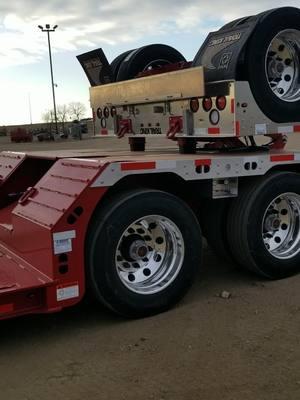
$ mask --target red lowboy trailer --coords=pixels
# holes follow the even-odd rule
[[[300,32],[293,20],[300,18],[298,9],[284,8],[237,21],[210,35],[203,48],[196,56],[197,65],[185,64],[180,55],[166,46],[153,46],[132,51],[120,56],[109,66],[102,52],[81,56],[81,62],[91,81],[91,102],[95,116],[95,130],[101,135],[129,137],[133,152],[87,150],[55,152],[1,152],[0,157],[0,320],[25,314],[55,312],[78,303],[87,292],[113,311],[128,317],[141,317],[166,310],[181,299],[193,282],[195,274],[202,265],[202,234],[220,256],[268,279],[280,279],[298,273],[300,263],[300,152],[284,150],[287,135],[299,133],[300,76],[299,67]],[[199,58],[207,70],[215,62],[229,73],[230,65],[229,46],[238,46],[239,52],[251,51],[251,41],[245,49],[236,43],[253,39],[252,27],[259,32],[264,25],[272,32],[266,42],[260,88],[251,79],[252,73],[215,81],[209,79],[210,74],[198,63]],[[145,137],[164,135],[178,142],[181,153],[173,149],[144,150]],[[263,86],[273,106],[271,111],[258,96]],[[276,31],[278,15],[285,15],[284,22],[288,26]],[[255,140],[260,136],[266,143],[258,146]],[[173,65],[163,65],[168,58]],[[235,63],[241,71],[241,63]]]
[[[247,252],[255,245],[265,246],[265,254],[252,254],[250,259],[241,263],[268,278],[280,278],[296,272],[295,260],[299,258],[300,178],[298,174],[300,163],[300,153],[277,151],[260,154],[231,154],[181,155],[168,151],[140,155],[93,152],[89,153],[71,152],[53,156],[49,154],[26,154],[3,152],[1,157],[0,264],[0,319],[31,313],[53,312],[78,303],[86,291],[86,274],[89,281],[89,289],[110,308],[125,315],[137,316],[159,311],[168,307],[180,298],[191,283],[196,270],[201,267],[201,233],[195,213],[202,207],[207,210],[202,220],[202,230],[219,252],[225,251],[236,259],[241,259],[243,250],[234,247],[239,245],[237,236],[243,226],[230,226],[232,236],[227,238],[222,225],[226,216],[233,223],[253,224],[253,230],[263,221],[264,227],[255,232],[257,243],[249,243],[254,237],[244,239]],[[234,215],[245,206],[245,215]],[[285,248],[275,243],[280,237]],[[265,197],[261,195],[268,190],[272,192]],[[237,180],[241,183],[242,188],[238,191]],[[263,256],[271,258],[263,264]],[[268,251],[268,243],[272,244],[272,251]],[[257,208],[262,214],[256,217]],[[251,207],[248,211],[250,195]],[[263,238],[269,234],[271,239]]]

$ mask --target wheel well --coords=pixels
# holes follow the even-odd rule
[[[269,170],[269,172],[274,171],[278,171],[278,172],[282,171],[286,172],[287,171],[293,172],[300,173],[300,164],[288,164],[284,165],[277,165],[273,167]]]
[[[198,219],[199,219],[199,206],[201,199],[207,198],[211,197],[212,189],[212,180],[190,181],[186,181],[174,173],[161,173],[157,174],[142,174],[126,176],[111,187],[107,191],[98,203],[93,212],[88,223],[85,240],[85,253],[92,239],[90,235],[92,225],[96,215],[113,200],[115,196],[119,195],[133,189],[146,189],[144,188],[159,190],[175,195],[188,204]]]
[[[100,205],[102,204],[118,193],[132,189],[143,188],[149,188],[164,191],[172,194],[180,198],[189,204],[193,209],[195,204],[195,198],[199,199],[209,197],[211,193],[211,180],[186,181],[174,173],[162,173],[158,174],[142,174],[126,176],[109,189],[101,200]],[[198,192],[197,196],[194,195]]]
[[[93,216],[103,207],[111,201],[116,195],[129,190],[145,188],[159,190],[175,195],[187,203],[191,208],[199,219],[200,217],[200,206],[201,202],[207,203],[209,201],[221,201],[225,199],[212,199],[212,179],[204,180],[186,181],[174,173],[161,173],[157,174],[153,173],[151,174],[145,174],[129,175],[123,178],[114,185],[108,189],[104,196],[100,200],[91,217],[89,222],[88,233]],[[267,174],[274,172],[285,171],[300,172],[300,165],[291,164],[293,165],[276,166],[269,170]],[[239,187],[240,187],[250,184],[259,177],[257,176],[251,176],[247,177],[239,177]],[[234,198],[227,198],[228,202]]]
[[[126,176],[110,187],[108,189],[106,193],[101,200],[99,204],[103,203],[104,199],[112,197],[117,193],[137,188],[150,188],[167,192],[175,195],[187,202],[195,197],[199,199],[203,198],[212,200],[212,179],[202,180],[186,181],[175,173],[168,172],[164,173],[154,173],[130,175]],[[265,175],[273,172],[288,171],[300,173],[300,164],[289,164],[285,165],[277,165],[271,168]],[[258,178],[260,176],[247,176],[243,177],[239,177],[239,183],[244,185]]]
[[[285,165],[277,165],[268,170],[264,175],[247,176],[241,177],[238,178],[239,183],[239,187],[249,184],[254,181],[258,179],[262,179],[267,176],[273,173],[278,172],[289,172],[300,173],[300,164],[287,164]]]

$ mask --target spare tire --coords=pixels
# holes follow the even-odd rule
[[[122,53],[113,60],[110,65],[112,73],[113,79],[113,81],[116,81],[118,73],[120,66],[125,58],[134,50],[129,50]]]
[[[248,17],[244,17],[236,19],[226,24],[219,29],[219,31],[221,31],[231,29],[243,24],[249,20],[253,16],[246,16]]]
[[[132,79],[136,77],[139,73],[153,68],[157,68],[164,65],[169,64],[186,61],[182,54],[172,47],[166,45],[158,44],[154,44],[150,45],[147,45],[133,51],[127,55],[121,64],[118,72],[116,81],[122,81]]]
[[[218,31],[210,33],[208,37],[199,50],[193,61],[193,66],[202,65],[205,69],[206,82],[226,80],[248,81],[256,103],[265,115],[274,122],[282,123],[287,122],[295,122],[300,120],[300,9],[292,7],[281,7],[249,17],[240,18],[225,25]]]
[[[300,120],[300,10],[292,7],[284,7],[264,14],[264,15],[256,26],[247,44],[245,53],[244,72],[249,83],[254,97],[261,110],[272,120],[276,122],[291,122]]]

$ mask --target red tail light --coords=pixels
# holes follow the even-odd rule
[[[205,97],[203,100],[202,104],[203,108],[206,112],[209,112],[212,108],[213,105],[212,100],[210,97]]]
[[[190,101],[190,110],[194,113],[198,112],[199,108],[199,102],[198,98],[192,98]]]
[[[109,118],[110,114],[109,108],[107,107],[105,107],[103,111],[104,116],[105,118]]]
[[[114,117],[117,113],[116,107],[114,106],[112,106],[110,112],[111,112],[111,116]]]
[[[221,111],[225,109],[227,103],[226,98],[225,96],[218,96],[216,100],[216,105],[219,111]]]
[[[98,108],[96,112],[97,114],[97,116],[100,120],[102,117],[102,109],[100,108]]]

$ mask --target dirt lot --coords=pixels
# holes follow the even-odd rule
[[[206,248],[204,261],[205,267],[199,274],[197,281],[187,296],[175,309],[155,317],[134,321],[123,320],[101,309],[83,304],[59,314],[27,317],[0,322],[0,364],[1,400],[81,400],[85,399],[186,400],[300,400],[300,276],[276,282],[263,281],[219,261],[210,250]],[[6,138],[1,138],[0,148],[13,150],[73,148],[120,147],[125,142],[94,139],[65,143],[10,144]],[[218,295],[225,290],[232,294],[232,298],[224,299]],[[292,144],[300,148],[300,140]]]

